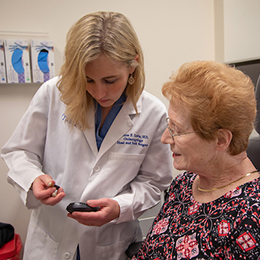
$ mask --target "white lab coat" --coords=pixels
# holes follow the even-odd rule
[[[170,183],[172,179],[172,165],[169,146],[161,143],[160,138],[166,127],[165,119],[166,115],[166,109],[162,102],[147,92],[143,92],[137,104],[138,114],[134,110],[133,105],[129,102],[125,103],[110,128],[98,152],[97,148],[94,129],[94,116],[92,120],[92,128],[83,132],[75,127],[71,131],[64,115],[65,105],[60,101],[59,92],[56,86],[58,78],[57,77],[45,83],[40,87],[32,100],[28,109],[10,139],[2,150],[2,156],[9,168],[8,180],[19,193],[24,203],[32,212],[28,230],[24,253],[24,260],[50,260],[73,259],[78,243],[80,247],[81,259],[104,260],[126,259],[125,252],[129,244],[134,241],[140,239],[140,227],[137,218],[145,211],[159,202],[161,193]],[[71,202],[85,202],[90,199],[105,198],[112,198],[120,204],[120,214],[119,218],[100,227],[90,227],[80,224],[76,221],[67,217],[66,206]],[[64,189],[66,196],[61,202],[54,206],[45,206],[35,199],[30,187],[35,178],[44,173],[51,175],[55,182]]]

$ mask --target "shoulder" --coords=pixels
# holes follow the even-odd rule
[[[141,117],[144,117],[148,119],[156,119],[165,120],[167,113],[166,107],[160,99],[145,91],[143,91],[137,103],[137,110],[139,114],[140,112]]]
[[[45,91],[49,90],[47,91],[54,91],[58,90],[57,85],[60,78],[60,77],[57,76],[45,82],[40,86],[39,90]]]
[[[227,193],[222,197],[215,201],[217,202],[218,201],[220,205],[224,205],[227,210],[228,214],[231,214],[231,207],[235,213],[237,221],[241,221],[243,219],[245,220],[250,218],[253,216],[258,219],[260,226],[260,192],[259,194],[260,186],[260,182],[259,178],[244,184],[241,186]]]
[[[60,96],[60,92],[57,87],[59,77],[55,77],[43,83],[36,92],[34,96],[31,101],[30,106],[32,106],[39,109],[43,109],[47,110],[52,106],[60,106],[62,102],[61,103]]]
[[[143,91],[140,98],[141,98],[142,102],[146,103],[144,104],[149,104],[151,106],[157,107],[162,109],[166,109],[166,107],[162,101],[157,97],[146,91]]]
[[[256,203],[260,206],[260,192],[259,194],[260,186],[260,177],[258,178],[253,180],[249,182],[244,184],[242,188],[242,195],[243,200],[244,200],[248,203],[250,203],[250,207],[252,204],[253,206],[257,204]],[[259,211],[260,213],[260,210]]]
[[[40,86],[35,95],[35,98],[42,98],[44,96],[49,97],[49,98],[53,96],[57,96],[59,99],[59,93],[60,93],[57,87],[58,81],[59,81],[59,77],[55,77],[45,82]]]

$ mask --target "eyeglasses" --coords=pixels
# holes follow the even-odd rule
[[[167,127],[170,133],[173,140],[174,140],[174,137],[177,136],[186,135],[191,133],[195,133],[195,131],[190,132],[180,133],[175,134],[173,133],[174,131],[170,128],[169,123],[169,117],[166,118]]]

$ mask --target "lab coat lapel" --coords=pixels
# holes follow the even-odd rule
[[[93,153],[96,157],[96,161],[98,161],[101,156],[113,145],[127,132],[132,128],[133,124],[132,118],[136,115],[136,112],[131,102],[126,102],[118,114],[111,126],[106,136],[103,141],[99,151],[98,153],[96,142],[95,131],[94,117],[91,123],[91,128],[84,130],[84,132],[83,133]],[[138,113],[140,113],[142,109],[142,104],[140,98],[137,103],[137,109]]]
[[[95,133],[95,124],[94,117],[95,119],[94,115],[93,117],[91,120],[90,124],[90,128],[84,130],[83,133],[94,155],[97,156],[98,151],[97,149]],[[93,111],[89,114],[94,114],[94,108]]]
[[[83,132],[88,143],[94,155],[96,156],[98,152],[96,142],[96,140],[94,128],[90,128],[92,129],[87,129]]]
[[[103,141],[99,152],[98,157],[100,157],[112,146],[127,132],[132,128],[133,124],[132,118],[131,115],[135,116],[136,112],[131,102],[126,102],[118,114],[111,126],[106,136]]]

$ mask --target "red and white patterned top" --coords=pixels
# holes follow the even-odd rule
[[[171,185],[165,202],[154,222],[139,252],[131,259],[175,259],[179,260],[184,259],[194,259],[198,260],[205,259],[260,259],[260,178],[244,184],[231,191],[214,201],[207,203],[199,203],[195,201],[192,195],[192,184],[197,174],[189,172],[185,172],[176,177]]]

